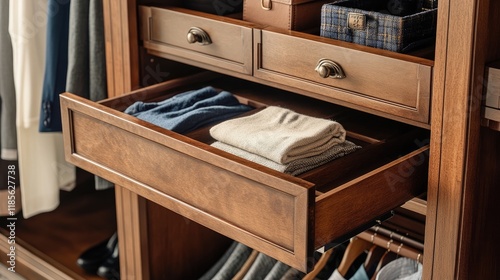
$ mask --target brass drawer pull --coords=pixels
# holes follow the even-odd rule
[[[341,66],[337,63],[331,60],[327,59],[321,59],[315,69],[316,73],[317,71],[321,78],[327,78],[329,77],[335,79],[342,79],[346,77],[346,76]]]
[[[210,37],[207,32],[200,28],[196,27],[191,27],[188,32],[187,35],[187,41],[191,44],[198,43],[202,45],[208,45],[212,43]]]
[[[272,8],[272,1],[270,0],[261,0],[261,8],[265,10],[271,10]]]

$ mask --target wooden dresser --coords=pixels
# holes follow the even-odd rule
[[[399,54],[337,41],[302,32],[287,31],[242,21],[237,18],[211,15],[179,8],[179,1],[105,0],[107,68],[110,99],[96,104],[69,94],[62,95],[63,117],[67,160],[82,168],[115,182],[122,279],[188,279],[208,268],[233,239],[246,244],[303,271],[310,270],[312,253],[316,249],[359,232],[394,208],[400,207],[425,217],[424,279],[491,279],[500,275],[495,259],[498,248],[493,229],[498,228],[500,167],[500,134],[486,119],[483,98],[486,79],[485,65],[500,58],[498,32],[500,28],[500,3],[488,0],[439,1],[436,46],[410,54]],[[122,113],[127,106],[138,100],[157,100],[174,93],[208,84],[230,90],[244,103],[254,106],[283,105],[311,115],[336,118],[344,122],[352,138],[365,146],[359,153],[297,177],[281,174],[212,148],[207,130],[182,135],[153,126]],[[149,81],[173,75],[181,77],[154,84]],[[340,67],[345,78],[335,78]]]

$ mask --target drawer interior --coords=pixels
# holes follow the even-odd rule
[[[362,147],[363,148],[349,155],[334,160],[315,169],[299,175],[297,177],[312,183],[318,195],[329,191],[370,171],[375,169],[417,149],[424,147],[429,136],[427,130],[340,106],[277,89],[227,76],[202,73],[201,78],[210,80],[180,86],[166,92],[158,89],[148,93],[141,93],[139,98],[145,102],[156,102],[161,101],[183,92],[209,85],[219,89],[229,91],[239,99],[241,103],[254,107],[255,109],[242,115],[249,115],[267,106],[278,106],[290,109],[302,114],[320,118],[331,119],[341,123],[348,133],[346,139]],[[137,100],[137,93],[132,94],[101,102],[102,105],[108,106],[119,111],[123,111]],[[215,141],[210,135],[209,131],[212,126],[206,126],[183,135],[200,143],[209,145]],[[222,153],[225,157],[251,164],[245,160],[221,151],[215,148],[203,146],[215,153]],[[191,80],[199,80],[198,77]]]
[[[201,224],[284,262],[303,271],[311,269],[309,258],[317,248],[343,238],[368,225],[374,220],[425,191],[427,163],[419,158],[428,151],[424,141],[429,134],[426,130],[353,110],[293,93],[213,73],[206,72],[169,81],[96,104],[68,93],[63,94],[61,99],[65,136],[65,155],[69,162],[131,190],[142,196]],[[160,101],[191,89],[197,89],[208,85],[231,92],[243,103],[255,108],[248,115],[270,105],[281,106],[309,116],[333,119],[341,123],[348,132],[347,139],[361,146],[360,150],[297,176],[288,175],[209,146],[214,141],[209,133],[209,125],[182,135],[138,119],[122,112],[135,101]]]

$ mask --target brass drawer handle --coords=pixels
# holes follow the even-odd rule
[[[261,0],[261,8],[265,10],[271,10],[272,8],[272,1],[270,0]]]
[[[200,28],[196,27],[191,27],[188,32],[187,35],[187,41],[191,44],[198,43],[202,45],[208,45],[212,43],[210,37],[207,32]]]
[[[346,77],[346,76],[341,66],[337,63],[331,60],[327,59],[321,59],[315,69],[316,72],[323,78],[327,78],[329,77],[335,79],[342,79]]]

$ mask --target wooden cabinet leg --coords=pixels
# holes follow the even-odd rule
[[[119,243],[120,269],[121,279],[135,279],[140,280],[145,279],[149,279],[149,265],[147,247],[148,249],[147,238],[147,223],[146,200],[125,188],[119,186],[115,186],[117,224]]]

